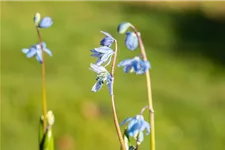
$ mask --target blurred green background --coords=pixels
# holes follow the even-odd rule
[[[119,52],[118,61],[140,54],[140,49],[133,52],[128,51],[124,45],[124,36],[116,32],[117,25],[125,20],[134,24],[141,33],[147,50],[148,57],[152,65],[151,75],[155,113],[156,135],[157,150],[221,150],[225,148],[225,24],[225,7],[224,2],[139,2],[1,2],[1,150],[38,150],[38,125],[41,112],[41,67],[35,59],[27,59],[21,51],[22,48],[26,48],[39,41],[33,23],[33,16],[36,12],[40,12],[42,16],[51,16],[55,22],[51,28],[41,30],[44,40],[53,53],[53,58],[46,56],[47,91],[48,108],[54,111],[56,120],[54,130],[56,150],[113,150],[120,149],[112,118],[110,98],[106,87],[97,93],[92,93],[91,89],[95,82],[96,74],[88,69],[91,62],[96,62],[94,58],[90,57],[90,50],[99,46],[99,42],[104,36],[98,31],[102,30],[111,33],[119,42]],[[136,115],[147,102],[145,76],[139,76],[123,73],[121,68],[116,68],[115,97],[119,120]],[[149,135],[139,149],[149,150]],[[148,112],[144,116],[148,119]]]

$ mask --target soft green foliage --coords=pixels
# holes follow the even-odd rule
[[[102,37],[100,30],[109,32],[118,40],[119,48],[118,62],[125,58],[140,54],[138,50],[131,53],[127,50],[122,41],[124,37],[117,33],[117,26],[120,22],[127,21],[132,22],[141,33],[144,41],[149,59],[152,65],[151,76],[155,114],[156,136],[156,149],[161,150],[209,150],[213,149],[222,150],[225,146],[225,121],[224,117],[225,111],[225,73],[224,64],[218,63],[209,57],[204,57],[206,50],[198,46],[199,40],[195,39],[190,45],[181,40],[189,33],[194,33],[188,28],[186,34],[179,35],[182,31],[177,29],[183,25],[176,26],[180,18],[186,19],[184,13],[176,11],[150,8],[145,4],[140,6],[132,3],[106,2],[1,2],[1,109],[2,113],[1,122],[1,150],[38,150],[38,126],[41,113],[41,65],[34,59],[26,59],[20,49],[38,41],[32,18],[36,12],[53,17],[54,25],[48,31],[42,30],[44,40],[53,53],[53,58],[46,57],[47,91],[48,108],[54,111],[55,123],[53,127],[55,138],[55,150],[91,150],[95,149],[102,150],[112,150],[119,149],[119,144],[113,123],[110,104],[110,98],[106,87],[98,93],[92,93],[91,88],[94,83],[95,75],[88,69],[91,62],[95,61],[90,55],[90,49],[99,46],[99,41]],[[122,70],[117,68],[115,76],[115,97],[119,121],[121,121],[128,116],[134,116],[143,106],[147,105],[147,98],[145,82],[145,76],[137,76],[133,74],[125,75]],[[139,149],[147,150],[149,146],[149,135],[142,144]],[[197,20],[192,24],[198,24]],[[207,21],[202,26],[207,25]]]

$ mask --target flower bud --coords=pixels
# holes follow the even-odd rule
[[[49,17],[45,17],[40,21],[39,26],[41,28],[49,28],[53,23],[51,18]]]
[[[122,23],[118,26],[117,31],[121,34],[125,33],[127,30],[132,24],[128,22],[124,22]]]
[[[137,35],[133,32],[127,32],[126,35],[125,44],[128,49],[132,50],[132,51],[136,49],[138,45],[138,39]]]
[[[37,26],[40,21],[41,17],[40,13],[36,13],[34,16],[34,18],[33,18],[35,26]]]

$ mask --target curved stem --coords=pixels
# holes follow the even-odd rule
[[[149,110],[150,115],[149,113],[150,120],[149,118],[151,127],[150,140],[150,148],[151,150],[155,150],[155,134],[154,117],[154,113],[152,97],[151,85],[150,74],[149,70],[147,70],[145,74],[146,74],[147,91],[148,95],[148,103],[150,111]],[[138,38],[138,40],[139,42],[142,55],[144,61],[147,61],[147,57],[144,45],[140,34],[134,26],[132,25],[131,27],[134,31]]]
[[[42,39],[39,28],[37,26],[36,29],[40,43],[41,48],[42,52],[42,109],[44,118],[43,119],[43,124],[44,128],[43,126],[44,133],[45,133],[47,125],[47,109],[46,94],[46,86],[45,71],[45,67],[44,54],[42,42],[43,42]]]
[[[114,119],[114,123],[116,128],[117,133],[120,143],[121,146],[123,150],[126,150],[122,134],[120,128],[117,115],[115,105],[114,94],[113,90],[114,80],[114,76],[116,63],[118,47],[117,49],[117,42],[115,39],[115,51],[114,55],[113,62],[111,70],[112,82],[111,86],[111,90],[112,94],[111,94],[112,110]]]

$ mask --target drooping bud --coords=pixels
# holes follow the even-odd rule
[[[123,22],[120,24],[119,25],[117,29],[118,33],[122,34],[126,32],[129,27],[133,25],[132,24],[128,22]]]
[[[126,35],[125,44],[127,48],[133,51],[134,50],[138,47],[138,39],[137,35],[133,32],[127,32]]]
[[[41,17],[40,13],[37,12],[34,16],[34,18],[33,18],[35,26],[39,26],[38,25],[40,21]]]
[[[53,23],[52,19],[50,18],[52,17],[45,17],[40,21],[39,26],[41,28],[49,28]]]

